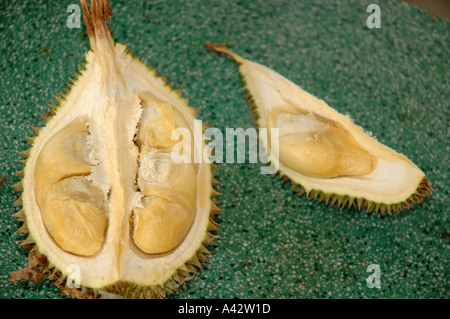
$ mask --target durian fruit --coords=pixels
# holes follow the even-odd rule
[[[346,116],[342,115],[321,100],[305,91],[300,87],[273,70],[243,58],[230,50],[223,44],[206,43],[205,47],[230,56],[239,64],[239,71],[253,102],[253,107],[258,118],[257,125],[262,128],[267,128],[268,135],[260,134],[259,138],[270,161],[283,181],[291,180],[293,190],[298,188],[300,195],[305,194],[309,198],[341,207],[351,207],[364,208],[368,211],[379,211],[383,214],[400,211],[414,203],[422,201],[423,197],[431,194],[432,189],[425,174],[407,158],[377,141],[374,137],[355,124]]]
[[[107,0],[92,0],[90,7],[82,0],[83,16],[88,32],[91,48],[86,55],[86,64],[66,93],[44,118],[46,126],[35,129],[37,136],[28,139],[33,147],[21,154],[27,157],[24,170],[17,174],[24,177],[14,186],[23,192],[15,204],[24,206],[15,216],[25,222],[19,232],[29,233],[29,237],[21,243],[29,252],[29,266],[10,275],[12,280],[26,278],[35,281],[48,277],[55,280],[64,293],[81,298],[110,297],[137,298],[161,298],[174,291],[201,268],[201,261],[207,261],[208,245],[214,245],[215,232],[218,228],[213,216],[221,211],[213,198],[221,194],[212,187],[219,184],[212,174],[217,167],[208,162],[176,161],[171,153],[179,141],[171,138],[175,129],[181,128],[193,134],[196,112],[181,95],[181,90],[172,90],[172,83],[166,84],[164,77],[158,77],[155,69],[151,69],[130,53],[124,45],[114,42],[107,24],[112,10]],[[189,155],[202,151],[206,146],[204,142],[182,143]]]

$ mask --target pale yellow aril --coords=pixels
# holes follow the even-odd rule
[[[175,143],[171,138],[172,132],[175,128],[175,124],[174,120],[173,111],[171,104],[162,101],[148,92],[144,92],[140,96],[142,103],[142,107],[143,109],[137,135],[136,140],[140,147],[142,153],[146,153],[151,148],[164,148],[169,147]]]
[[[79,118],[55,134],[44,146],[38,156],[35,172],[35,191],[36,197],[44,224],[52,237],[61,248],[71,253],[84,256],[90,256],[99,251],[102,245],[107,221],[103,207],[104,197],[100,189],[81,175],[89,175],[92,165],[89,163],[87,141],[88,132],[85,119]]]
[[[279,156],[283,164],[308,177],[323,178],[331,178],[341,176],[367,175],[374,171],[377,165],[377,158],[361,147],[351,135],[344,129],[332,122],[310,114],[306,115],[302,114],[290,114],[282,113],[275,115],[277,119],[272,118],[272,123],[275,122],[280,131],[279,148]]]
[[[90,256],[99,251],[103,243],[107,219],[104,213],[103,204],[103,194],[99,188],[95,186],[83,176],[74,176],[55,183],[47,194],[45,203],[41,209],[41,213],[46,227],[53,238],[65,251],[84,256]]]
[[[138,248],[144,252],[150,254],[165,253],[177,247],[186,235],[195,217],[196,199],[196,169],[192,163],[174,163],[171,157],[171,149],[176,142],[171,139],[172,132],[176,128],[173,109],[169,103],[165,103],[150,95],[141,95],[143,109],[142,120],[136,140],[140,150],[140,160],[138,174],[138,185],[142,198],[142,208],[135,209],[133,216],[133,241]]]

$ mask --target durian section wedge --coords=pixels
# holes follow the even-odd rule
[[[431,194],[431,187],[424,173],[406,157],[379,142],[372,136],[345,116],[339,113],[324,102],[273,70],[262,65],[243,58],[222,45],[207,43],[205,47],[231,56],[239,65],[239,70],[250,96],[254,102],[255,111],[258,117],[257,125],[269,130],[269,138],[260,138],[272,163],[280,175],[291,180],[293,187],[300,185],[301,193],[305,193],[311,198],[343,205],[363,207],[384,211],[397,211],[410,206],[413,202],[422,200],[423,196]],[[275,141],[276,145],[271,145],[271,131],[274,127],[279,130],[279,139]]]

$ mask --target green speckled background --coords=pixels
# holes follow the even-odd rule
[[[223,164],[217,173],[225,212],[218,217],[221,228],[214,253],[199,274],[171,298],[449,298],[449,279],[450,243],[449,186],[450,137],[449,90],[450,22],[399,1],[354,0],[310,1],[218,1],[112,1],[113,17],[110,25],[117,42],[128,43],[131,49],[175,83],[175,87],[185,87],[183,95],[191,97],[190,104],[200,109],[199,117],[216,127],[251,127],[255,119],[246,101],[236,64],[229,58],[209,51],[202,46],[206,41],[229,43],[232,49],[244,57],[273,68],[343,113],[351,115],[355,122],[374,134],[381,142],[406,155],[426,173],[436,192],[422,203],[394,217],[324,206],[290,192],[290,182],[283,185],[281,179],[259,174],[258,164]],[[36,284],[9,281],[9,273],[27,265],[26,252],[15,243],[24,236],[15,232],[21,224],[10,216],[19,209],[12,204],[20,194],[10,186],[20,180],[12,174],[21,169],[19,152],[28,148],[24,137],[33,134],[31,127],[44,124],[39,114],[46,112],[48,103],[54,103],[53,95],[63,90],[68,79],[84,60],[84,52],[90,48],[85,28],[68,29],[66,6],[77,1],[1,1],[0,6],[0,152],[1,172],[7,179],[0,187],[0,298],[65,298],[49,280]],[[368,29],[366,8],[372,2],[381,6],[382,29]],[[379,264],[381,271],[381,289],[367,288],[368,264]]]

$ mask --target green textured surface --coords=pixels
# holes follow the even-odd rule
[[[426,173],[436,192],[422,203],[396,216],[386,216],[354,210],[341,210],[311,201],[290,192],[290,183],[282,184],[280,179],[260,174],[258,164],[223,164],[218,172],[225,214],[220,215],[220,236],[213,254],[200,273],[171,298],[449,298],[450,229],[449,200],[449,142],[450,138],[449,93],[450,23],[409,5],[395,1],[200,1],[113,1],[113,18],[110,24],[116,42],[129,43],[130,48],[179,87],[185,87],[184,96],[191,96],[190,105],[200,109],[199,117],[218,128],[235,127],[251,127],[255,119],[246,101],[236,64],[228,58],[209,51],[202,46],[205,41],[231,43],[233,49],[244,57],[272,68],[322,99],[342,113],[351,115],[355,122],[374,134],[381,142],[406,155]],[[41,1],[1,1],[0,6],[0,71],[0,152],[1,172],[7,179],[0,187],[0,298],[64,298],[49,280],[36,284],[9,281],[9,273],[27,265],[26,252],[15,243],[25,237],[15,232],[21,224],[10,216],[19,209],[11,205],[20,194],[10,186],[20,180],[12,174],[21,168],[19,152],[28,148],[24,137],[33,134],[31,127],[44,124],[39,114],[46,112],[48,103],[54,103],[52,96],[63,89],[67,80],[79,66],[89,45],[84,26],[80,29],[66,28],[67,6],[77,1]],[[366,8],[369,3],[379,3],[382,11],[382,29],[368,29]],[[366,286],[367,266],[372,263],[381,265],[381,289],[371,289]]]

